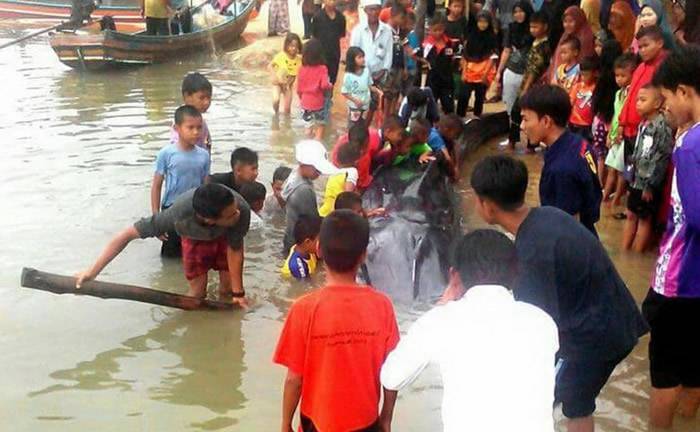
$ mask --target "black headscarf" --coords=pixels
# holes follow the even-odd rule
[[[525,20],[521,23],[519,23],[514,20],[508,25],[508,36],[511,46],[519,50],[524,50],[529,48],[534,40],[531,34],[530,35],[529,22],[530,18],[533,13],[533,8],[530,1],[519,1],[513,5],[513,12],[517,7],[525,12]]]
[[[489,23],[488,27],[483,31],[479,30],[477,25],[470,32],[468,36],[466,48],[466,58],[472,60],[483,60],[496,52],[498,42],[493,25],[493,17],[489,11],[482,11],[477,14],[477,21],[480,19],[486,19]]]

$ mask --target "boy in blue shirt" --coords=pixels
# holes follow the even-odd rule
[[[178,137],[177,143],[170,144],[159,151],[156,160],[156,165],[151,190],[151,210],[154,215],[172,205],[177,197],[187,191],[202,185],[209,174],[210,166],[210,157],[208,151],[196,145],[202,135],[203,122],[201,113],[195,108],[189,105],[183,105],[176,110],[174,127]],[[161,255],[167,257],[181,257],[180,237],[173,231],[164,235]],[[165,193],[161,192],[165,181]]]
[[[299,279],[304,279],[309,277],[315,272],[317,263],[316,251],[318,238],[322,219],[320,217],[308,216],[301,216],[297,221],[294,228],[295,245],[290,248],[289,254],[281,269],[283,276]]]
[[[572,109],[569,96],[562,88],[550,85],[541,85],[533,88],[521,97],[520,104],[522,115],[521,127],[531,142],[545,144],[544,164],[540,179],[539,190],[541,205],[556,207],[574,216],[590,231],[597,236],[595,224],[600,219],[600,206],[602,198],[602,192],[597,173],[597,164],[587,141],[580,136],[569,132],[566,127]]]

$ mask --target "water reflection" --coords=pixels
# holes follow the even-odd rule
[[[159,381],[146,387],[146,393],[150,399],[185,406],[201,406],[219,415],[228,414],[243,407],[247,399],[240,389],[243,374],[246,370],[243,360],[245,347],[241,334],[241,313],[167,311],[155,307],[151,312],[157,325],[146,333],[123,341],[119,347],[97,354],[93,360],[79,362],[74,368],[58,370],[50,374],[51,379],[62,382],[28,393],[29,397],[34,398],[53,393],[80,390],[92,391],[109,389],[132,392],[142,385],[141,380],[149,382],[152,377],[139,377],[140,373],[129,370],[129,363],[141,363],[156,354],[158,359],[169,353],[175,355],[153,365],[159,376]]]

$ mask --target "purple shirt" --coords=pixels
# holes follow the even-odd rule
[[[210,133],[206,121],[202,118],[202,133],[199,140],[196,142],[196,146],[201,147],[211,154],[211,147],[212,143]],[[179,136],[173,124],[171,128],[170,143],[176,145],[179,141]]]
[[[670,201],[671,209],[666,230],[661,241],[659,255],[652,280],[652,286],[655,292],[668,297],[700,298],[700,199],[700,181],[700,123],[698,123],[678,138],[676,148],[673,154],[674,169]]]

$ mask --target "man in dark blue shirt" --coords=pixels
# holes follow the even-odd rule
[[[564,90],[557,86],[547,85],[534,87],[520,99],[522,114],[522,128],[533,143],[542,142],[547,148],[544,155],[544,164],[540,178],[539,192],[541,205],[556,207],[578,218],[581,223],[597,237],[595,223],[600,219],[600,206],[602,198],[601,186],[598,178],[596,161],[587,141],[580,136],[567,131],[566,127],[571,111],[570,99]]]
[[[477,196],[476,203],[477,211],[487,223],[499,225],[515,236],[515,244],[520,270],[513,292],[517,300],[528,302],[541,308],[553,318],[559,329],[560,348],[558,355],[555,400],[562,403],[562,411],[569,420],[568,431],[593,430],[593,416],[596,398],[616,366],[631,352],[638,340],[648,329],[634,300],[602,245],[594,235],[569,215],[553,207],[530,208],[524,201],[528,180],[527,168],[523,162],[506,156],[491,156],[480,161],[472,171],[471,184]]]

